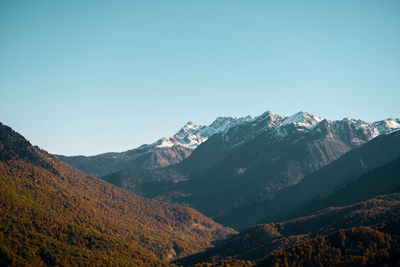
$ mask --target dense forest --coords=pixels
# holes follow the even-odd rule
[[[231,229],[222,227],[193,209],[142,198],[94,177],[89,176],[77,170],[44,151],[32,146],[28,141],[8,127],[0,125],[0,244],[1,264],[42,266],[49,265],[115,265],[160,266],[167,265],[170,260],[197,252],[211,245],[212,240],[220,239],[235,232]]]
[[[278,250],[284,250],[311,239],[318,236],[329,234],[333,232],[358,226],[373,225],[386,222],[390,222],[400,217],[400,194],[390,194],[372,199],[349,206],[330,208],[309,216],[301,217],[286,221],[267,224],[261,224],[253,226],[248,229],[225,240],[217,242],[215,246],[210,248],[205,251],[177,260],[177,264],[192,265],[201,262],[218,262],[228,258],[232,260],[255,262],[266,257],[272,252]]]
[[[399,221],[385,225],[374,227],[360,227],[341,230],[327,236],[321,236],[283,251],[277,251],[256,265],[259,266],[355,266],[400,266],[400,225]]]
[[[278,249],[271,253],[263,260],[248,261],[235,259],[226,259],[213,262],[202,262],[194,264],[195,267],[246,267],[255,266],[259,267],[282,266],[282,267],[295,266],[383,266],[387,267],[392,266],[400,266],[400,221],[386,224],[384,223],[372,227],[364,226],[345,229],[326,235],[320,236],[286,249]]]

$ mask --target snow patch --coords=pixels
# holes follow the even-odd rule
[[[240,168],[236,170],[236,173],[239,174],[245,173],[247,170],[246,168]]]

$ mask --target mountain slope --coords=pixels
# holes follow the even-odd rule
[[[220,222],[242,229],[261,220],[260,215],[265,214],[264,203],[268,203],[279,196],[280,192],[297,184],[306,176],[316,171],[334,161],[347,152],[364,144],[376,136],[393,130],[400,126],[397,120],[391,119],[373,123],[367,123],[360,120],[348,119],[337,121],[330,121],[316,117],[308,113],[300,112],[288,117],[277,115],[270,112],[266,112],[260,116],[231,127],[227,130],[213,135],[195,149],[188,158],[176,165],[165,168],[158,169],[157,173],[133,169],[129,169],[108,175],[104,179],[141,195],[171,202],[188,204]],[[239,220],[242,215],[245,219]]]
[[[400,224],[398,221],[388,224],[380,225],[373,227],[358,227],[339,231],[330,235],[318,237],[307,242],[298,245],[284,251],[277,251],[256,265],[260,267],[269,266],[400,266],[400,235],[399,230]]]
[[[143,198],[111,185],[97,178],[86,175],[44,151],[32,146],[27,140],[8,127],[0,124],[0,256],[2,263],[7,262],[16,265],[28,264],[37,266],[52,265],[135,265],[140,266],[167,265],[166,260],[184,256],[211,246],[212,241],[233,233],[233,230],[224,228],[192,209]]]
[[[306,217],[301,217],[286,221],[274,223],[254,225],[242,232],[222,241],[218,242],[215,247],[207,249],[206,251],[178,260],[177,263],[187,266],[202,262],[216,262],[226,259],[233,259],[245,261],[257,261],[264,258],[274,251],[283,250],[320,235],[326,235],[344,229],[361,226],[369,226],[385,222],[392,222],[400,219],[400,193],[381,196],[351,205],[340,207],[331,207]]]
[[[299,211],[307,208],[310,203],[323,196],[327,196],[336,190],[357,179],[362,175],[374,169],[397,159],[400,155],[400,130],[391,134],[378,136],[369,142],[358,148],[351,150],[341,157],[328,165],[304,177],[299,183],[284,189],[277,193],[273,198],[264,200],[257,203],[239,208],[224,216],[217,220],[221,222],[239,228],[262,221],[267,222],[296,217]],[[243,218],[240,222],[237,218]]]
[[[158,168],[178,163],[189,156],[194,149],[178,145],[175,145],[171,147],[159,147],[152,145],[144,145],[138,148],[124,152],[118,153],[107,153],[94,156],[75,156],[67,157],[69,156],[56,155],[59,159],[69,164],[86,173],[96,176],[105,176],[111,173],[131,168],[136,169],[151,169]]]
[[[288,123],[278,128],[274,127],[266,128],[260,134],[243,144],[236,146],[215,162],[211,163],[207,169],[191,175],[184,181],[177,183],[168,183],[162,191],[162,199],[180,203],[187,203],[206,214],[218,220],[223,219],[236,209],[243,207],[248,207],[261,201],[267,201],[274,198],[279,191],[297,184],[307,175],[332,162],[351,149],[357,146],[363,140],[368,141],[370,131],[355,132],[349,130],[342,136],[338,130],[338,126],[330,123],[326,120],[315,120],[313,124],[297,123],[301,126],[296,126],[295,123]],[[209,152],[214,148],[207,149],[209,141],[203,144],[187,159],[174,168],[190,172],[187,162],[196,162],[201,165],[206,161],[208,153],[203,154],[204,162],[199,155],[202,151]],[[222,222],[229,224],[233,223],[237,227],[234,220],[239,217],[232,215],[232,221],[226,219]],[[211,138],[215,149],[215,140],[224,140],[219,134]],[[350,121],[344,120],[340,126],[349,126]],[[271,117],[266,116],[266,120],[272,122]],[[218,152],[223,154],[224,148],[220,148]],[[229,130],[227,134],[236,129],[235,127]],[[243,123],[240,127],[244,127]],[[352,140],[353,144],[348,140]]]
[[[225,205],[231,203],[237,206],[240,199],[244,199],[248,202],[255,201],[255,199],[267,197],[281,188],[298,182],[304,175],[317,169],[335,159],[350,149],[346,144],[334,138],[320,133],[323,123],[307,133],[301,131],[290,123],[282,128],[275,128],[278,124],[273,115],[269,114],[259,118],[259,124],[265,126],[256,126],[264,131],[242,144],[237,144],[230,131],[241,131],[250,125],[244,123],[236,127],[232,127],[226,134],[229,138],[220,134],[214,135],[196,149],[191,156],[179,164],[159,171],[165,173],[163,182],[171,181],[169,173],[171,169],[185,179],[179,179],[174,181],[189,181],[181,183],[165,183],[166,188],[159,190],[153,190],[163,185],[153,183],[155,179],[147,174],[148,191],[140,194],[152,197],[158,197],[172,201],[190,203],[212,216],[220,215],[218,210],[211,211],[212,206],[207,203],[201,204],[202,200],[212,200],[209,196],[204,195],[204,193],[215,195],[227,203],[212,203],[217,209],[221,208],[228,209],[232,208]],[[113,174],[102,178],[108,181],[116,180],[124,180],[128,190],[133,184],[137,189],[136,178],[140,171],[132,169]],[[192,195],[188,198],[170,198],[176,192],[181,192],[177,195]],[[277,136],[281,131],[285,131],[285,136]],[[225,137],[229,139],[228,143],[224,142]],[[146,182],[146,179],[141,179],[141,183]],[[157,191],[162,191],[163,196]],[[213,195],[213,201],[217,200]]]
[[[371,171],[363,175],[355,180],[340,187],[327,195],[321,196],[308,205],[304,210],[300,210],[299,213],[307,214],[331,206],[342,206],[365,200],[379,195],[388,194],[396,192],[400,192],[400,156],[398,158]]]
[[[324,119],[305,112],[300,112],[288,117],[272,113],[268,111],[254,118],[249,116],[240,118],[232,117],[219,117],[208,126],[202,126],[189,122],[172,136],[162,138],[151,144],[141,146],[135,149],[119,153],[106,153],[89,157],[81,156],[57,156],[62,160],[87,173],[97,176],[105,176],[126,169],[151,169],[163,167],[179,163],[185,159],[202,144],[208,143],[201,148],[202,153],[196,153],[182,166],[185,171],[193,171],[204,170],[223,156],[233,148],[250,140],[259,134],[275,129],[275,135],[279,138],[287,134],[282,127],[292,125],[302,131],[309,131]],[[349,147],[358,146],[378,135],[391,130],[400,128],[400,119],[389,119],[372,123],[351,119],[344,119],[340,121],[328,121],[334,133]],[[221,136],[213,139],[214,134]]]
[[[227,131],[231,127],[238,125],[249,120],[250,117],[237,118],[235,117],[219,117],[208,126],[201,126],[189,121],[174,135],[160,139],[152,144],[146,144],[134,149],[119,153],[108,153],[92,156],[69,156],[57,155],[60,159],[89,174],[96,176],[105,176],[118,171],[128,169],[151,169],[169,166],[180,162],[189,156],[194,149],[200,144],[204,142],[210,137],[215,134]]]
[[[177,188],[181,187],[182,191],[191,195],[186,198],[175,200],[188,202],[194,204],[194,206],[210,216],[218,217],[223,215],[236,207],[246,205],[263,199],[272,197],[279,190],[297,183],[305,175],[312,172],[334,160],[350,149],[338,140],[319,134],[304,134],[291,125],[287,125],[283,129],[288,133],[287,137],[277,140],[274,130],[259,135],[247,143],[236,148],[223,158],[202,173],[192,176],[188,181],[177,184]]]
[[[188,172],[194,169],[198,172],[205,170],[224,157],[237,147],[245,144],[260,135],[268,136],[270,142],[276,142],[286,138],[293,139],[293,135],[303,134],[303,136],[312,135],[325,134],[338,142],[342,143],[346,150],[362,145],[378,135],[400,128],[400,119],[389,119],[372,123],[368,123],[361,120],[346,119],[334,121],[324,120],[311,114],[304,112],[299,112],[289,117],[275,114],[268,111],[261,115],[232,127],[226,131],[216,134],[203,143],[181,164],[180,168]]]
[[[188,158],[179,169],[189,173],[203,171],[232,151],[232,149],[251,140],[259,134],[271,132],[274,138],[281,139],[289,134],[284,128],[290,124],[300,131],[309,132],[323,119],[304,112],[299,112],[289,117],[272,113],[268,111],[254,118],[249,116],[241,118],[229,117],[219,117],[208,126],[202,126],[189,122],[172,136],[163,138],[151,144],[120,153],[107,153],[89,157],[81,156],[74,156],[70,157],[59,155],[60,159],[87,173],[98,176],[105,176],[125,169],[151,169],[169,166],[180,162]],[[372,123],[351,119],[344,119],[340,121],[327,121],[333,134],[349,149],[362,144],[382,133],[400,128],[400,119],[389,119]]]

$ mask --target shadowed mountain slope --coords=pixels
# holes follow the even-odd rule
[[[224,259],[231,259],[255,262],[264,258],[274,251],[286,249],[320,235],[326,235],[344,229],[361,226],[369,226],[385,222],[392,222],[400,218],[400,193],[381,196],[351,205],[342,207],[331,207],[309,216],[296,218],[291,220],[275,223],[254,225],[246,230],[223,241],[219,241],[215,247],[207,249],[206,251],[178,260],[177,263],[187,266],[202,262],[218,262]]]
[[[247,226],[258,222],[268,222],[297,217],[300,210],[306,213],[307,207],[317,200],[329,195],[338,190],[347,184],[356,180],[361,176],[371,171],[376,168],[395,160],[400,156],[400,130],[391,134],[383,135],[377,137],[360,147],[352,150],[347,153],[328,165],[304,177],[299,183],[279,191],[273,198],[264,200],[235,210],[217,219],[218,221],[237,228],[242,229]]]
[[[308,204],[306,208],[298,213],[299,214],[305,215],[324,208],[334,206],[343,206],[368,199],[380,195],[400,192],[400,156],[397,159],[387,164],[381,166],[363,175],[357,179],[335,190],[330,194],[322,196]]]

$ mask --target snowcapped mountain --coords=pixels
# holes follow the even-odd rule
[[[331,126],[332,132],[341,137],[342,140],[345,140],[345,143],[349,145],[360,145],[382,134],[393,132],[395,130],[400,129],[400,119],[388,119],[375,122],[371,123],[366,122],[362,120],[358,120],[347,118],[343,118],[345,119],[334,121],[328,121]]]
[[[146,197],[177,203],[184,203],[193,207],[224,224],[243,227],[237,224],[237,218],[246,218],[248,224],[255,223],[263,218],[258,216],[258,209],[263,209],[263,204],[278,198],[280,193],[302,183],[303,179],[327,166],[353,150],[356,157],[350,165],[355,166],[361,171],[367,171],[367,167],[390,155],[398,157],[399,141],[394,141],[389,137],[400,132],[400,119],[391,118],[374,122],[368,122],[357,119],[346,118],[339,120],[328,120],[306,112],[298,112],[290,116],[280,115],[267,111],[257,117],[219,117],[207,126],[189,122],[173,135],[129,151],[82,158],[62,158],[64,160],[88,173],[99,175],[105,180]],[[378,145],[367,151],[366,156],[358,157],[358,151],[372,142]],[[338,179],[335,175],[341,168],[330,170],[332,183]],[[387,137],[391,140],[378,152],[380,142]],[[269,211],[277,210],[274,205]],[[329,177],[325,174],[320,177]]]
[[[400,119],[396,119],[390,118],[389,119],[381,121],[375,122],[373,123],[374,127],[378,132],[378,134],[381,134],[394,131],[394,130],[398,130],[400,127]]]
[[[324,119],[319,117],[315,117],[315,116],[306,112],[299,112],[283,120],[282,125],[293,124],[296,126],[306,127],[309,128],[314,126]]]
[[[154,169],[171,165],[178,163],[187,158],[201,143],[205,142],[208,138],[217,133],[223,133],[233,127],[251,120],[250,116],[241,118],[231,117],[219,117],[208,126],[202,126],[190,121],[183,126],[177,133],[172,136],[163,138],[151,144],[146,144],[134,149],[118,153],[106,153],[89,157],[81,156],[67,156],[57,155],[60,159],[85,172],[95,176],[102,177],[114,172],[131,168],[136,169]]]
[[[297,135],[304,136],[308,134],[316,135],[326,132],[350,148],[362,145],[378,135],[400,129],[400,119],[389,119],[370,123],[360,120],[346,118],[341,120],[331,121],[318,117],[306,112],[299,112],[289,116],[284,116],[267,111],[254,118],[250,116],[240,117],[219,117],[208,125],[199,125],[189,120],[178,132],[171,136],[162,138],[152,144],[146,144],[134,149],[119,153],[107,153],[89,157],[79,156],[68,157],[58,156],[64,161],[90,174],[98,176],[104,176],[117,171],[130,168],[141,169],[153,169],[167,166],[178,163],[188,158],[197,147],[208,140],[213,136],[218,136],[222,139],[219,145],[212,142],[206,146],[214,156],[218,155],[226,149],[237,147],[251,140],[260,134],[269,135],[268,142],[280,141]],[[205,153],[207,157],[211,157],[209,153]],[[194,165],[200,165],[195,160]]]
[[[197,124],[190,121],[185,124],[177,133],[172,136],[163,138],[152,144],[160,148],[173,147],[171,146],[179,145],[191,149],[195,149],[199,145],[207,140],[211,136],[217,133],[224,133],[232,127],[251,120],[253,119],[249,116],[240,118],[234,117],[219,117],[208,126],[201,126]]]
[[[262,132],[273,130],[273,134],[278,138],[283,138],[288,134],[287,127],[295,127],[297,131],[307,131],[311,132],[319,123],[325,120],[333,132],[347,140],[347,143],[353,145],[360,145],[381,134],[390,132],[400,128],[400,119],[389,119],[370,123],[360,120],[345,118],[341,120],[331,121],[318,117],[306,112],[301,111],[290,116],[284,116],[267,111],[262,114],[253,118],[249,116],[239,118],[235,117],[219,117],[208,126],[199,125],[190,121],[175,134],[173,136],[165,137],[150,145],[159,148],[167,148],[175,146],[182,146],[192,151],[213,135],[220,133],[231,147],[240,144]]]

